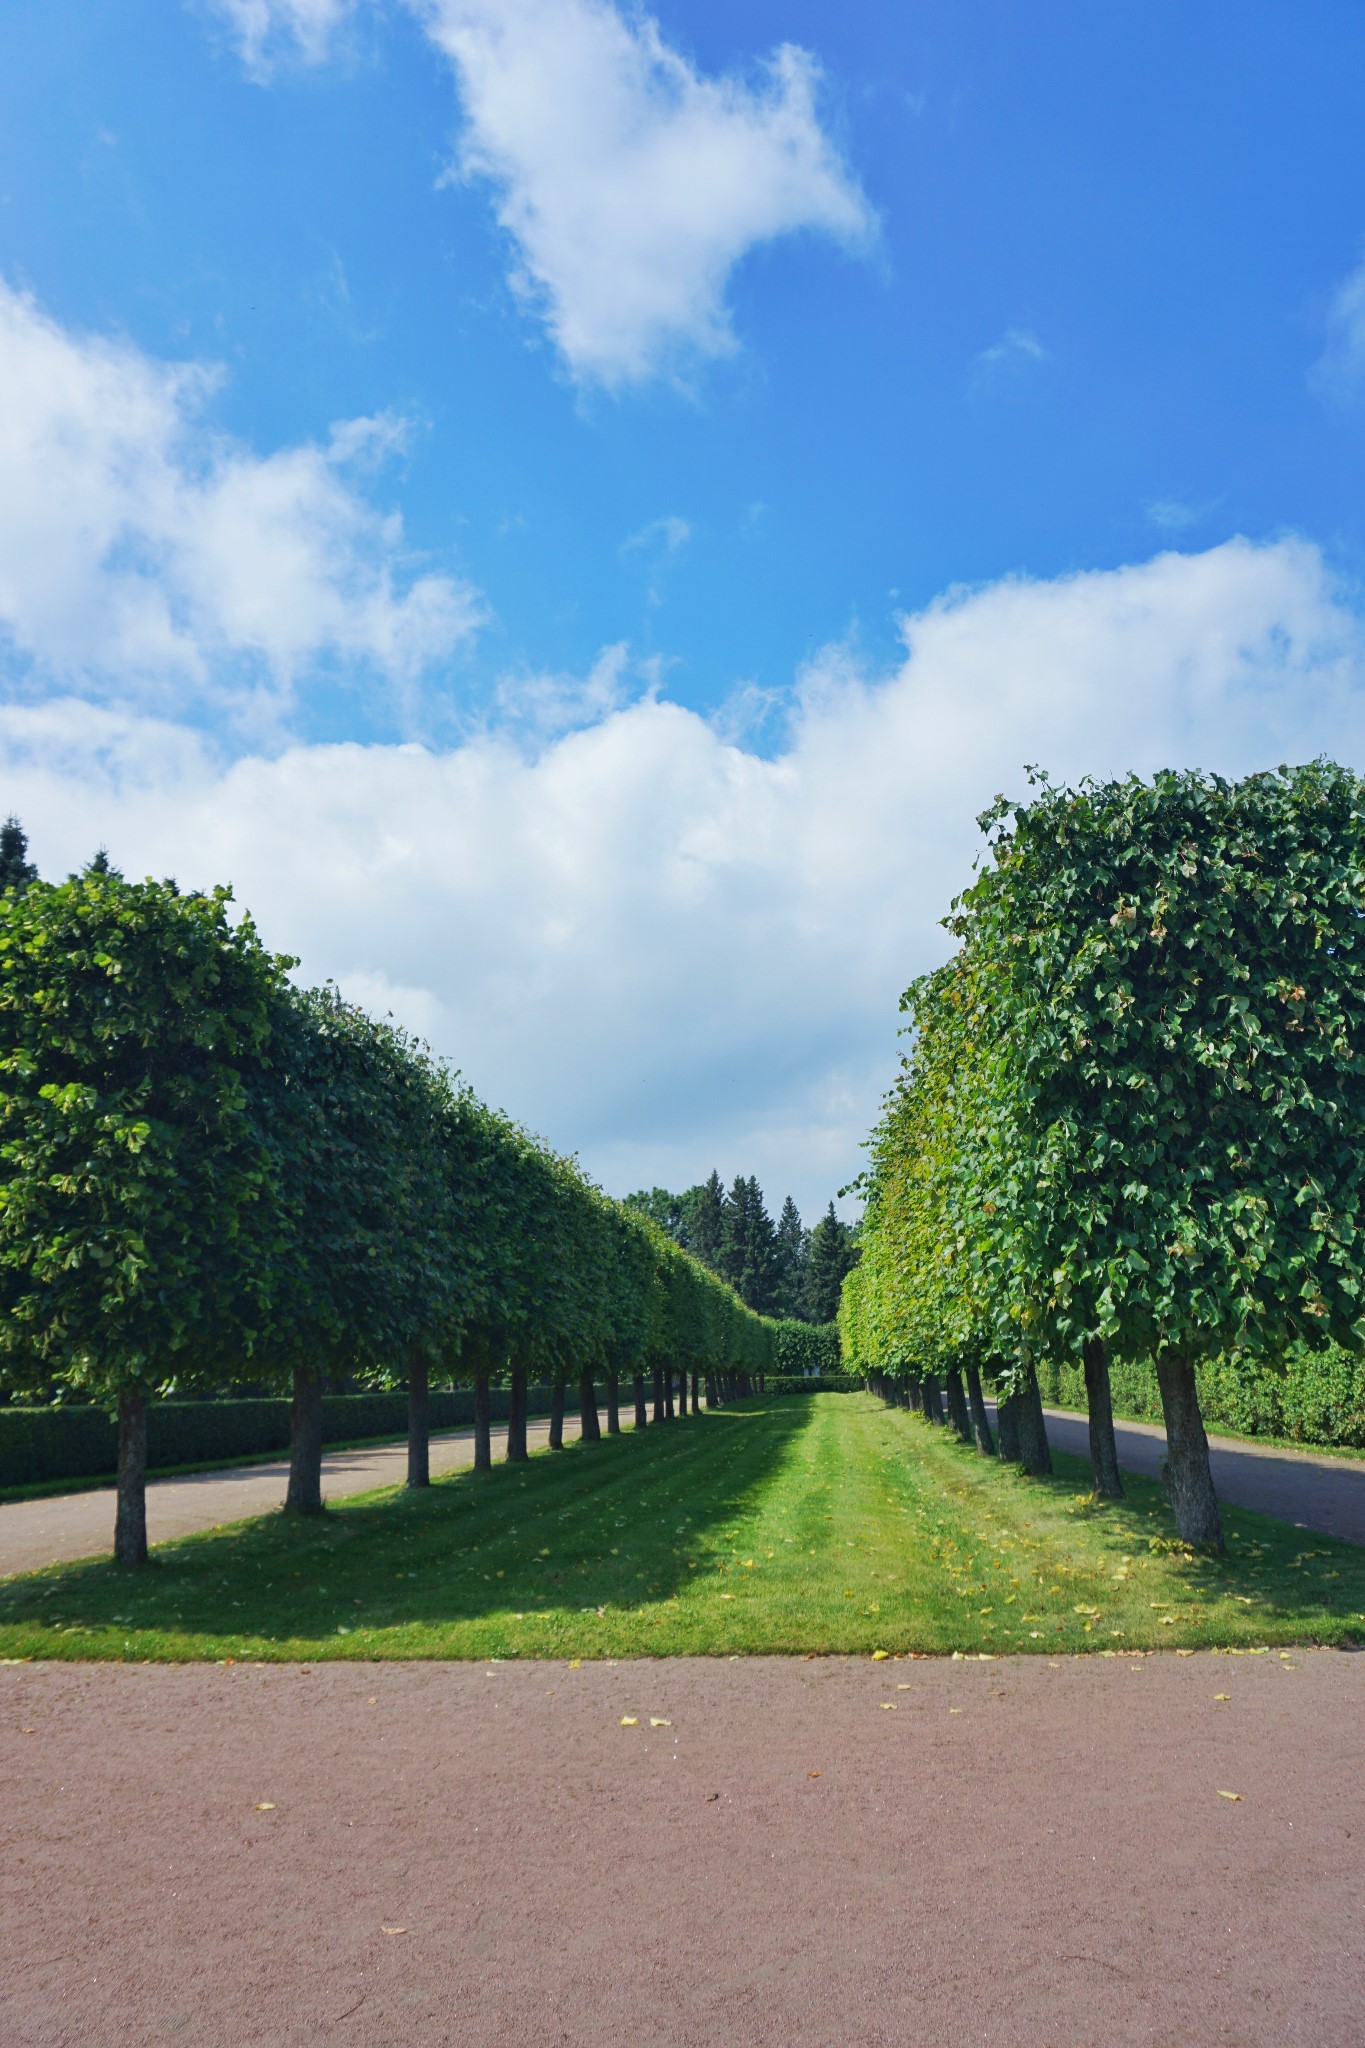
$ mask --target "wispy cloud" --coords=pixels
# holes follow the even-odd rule
[[[1034,333],[1030,330],[1010,325],[998,340],[979,352],[974,359],[974,367],[978,373],[990,374],[1008,366],[1043,363],[1049,359],[1049,353]]]
[[[339,36],[355,15],[357,0],[200,0],[206,11],[220,19],[234,42],[245,67],[253,77],[264,83],[281,62],[320,63],[333,53]]]
[[[389,415],[338,422],[325,443],[297,443],[262,455],[214,426],[211,406],[223,374],[212,365],[161,362],[123,340],[70,332],[48,317],[33,299],[0,282],[0,639],[12,672],[46,688],[55,680],[178,704],[193,696],[253,716],[284,709],[314,667],[359,670],[405,690],[473,633],[482,612],[471,587],[410,560],[398,515],[374,506],[364,482],[405,443],[407,423]]]
[[[1341,284],[1334,295],[1328,313],[1325,347],[1309,373],[1311,385],[1318,395],[1336,403],[1352,403],[1365,400],[1365,257],[1356,268]]]

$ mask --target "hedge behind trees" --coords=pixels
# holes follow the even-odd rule
[[[1365,1360],[1334,1346],[1320,1352],[1292,1351],[1281,1364],[1250,1359],[1204,1361],[1196,1373],[1201,1410],[1209,1426],[1244,1435],[1284,1439],[1310,1446],[1365,1449]],[[1147,1361],[1114,1361],[1110,1369],[1114,1411],[1121,1416],[1160,1421],[1163,1413],[1157,1373]],[[1079,1363],[1063,1362],[1041,1365],[1039,1374],[1044,1400],[1059,1406],[1082,1409],[1087,1405],[1084,1373]]]
[[[774,1354],[772,1371],[780,1375],[842,1375],[842,1364],[837,1323],[813,1324],[793,1319],[784,1319],[773,1324]]]

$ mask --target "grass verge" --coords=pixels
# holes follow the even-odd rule
[[[1228,1555],[1196,1558],[1175,1542],[1159,1486],[1133,1477],[1124,1504],[1095,1503],[1086,1466],[1061,1457],[1053,1480],[1029,1481],[908,1414],[859,1395],[785,1396],[476,1474],[464,1470],[411,1497],[394,1488],[350,1499],[306,1523],[274,1515],[159,1546],[145,1573],[123,1573],[104,1561],[55,1568],[0,1583],[0,1657],[283,1660],[837,1652],[950,1653],[1217,1647],[1251,1650],[1299,1641],[1365,1640],[1365,1550],[1227,1507]]]

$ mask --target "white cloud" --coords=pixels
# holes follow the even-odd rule
[[[1049,360],[1049,353],[1036,336],[1029,330],[1011,326],[992,344],[978,353],[973,366],[978,377],[988,377],[1012,368],[1041,364]]]
[[[496,732],[443,752],[415,745],[302,747],[225,762],[181,726],[75,701],[0,709],[0,808],[23,816],[43,870],[61,872],[104,841],[126,870],[233,881],[273,945],[303,954],[305,969],[411,1021],[461,1066],[476,1087],[581,1155],[614,1188],[755,1170],[775,1200],[790,1189],[809,1212],[859,1166],[858,1146],[895,1062],[898,992],[945,948],[937,920],[971,871],[977,813],[996,791],[1021,792],[1025,760],[1064,776],[1191,763],[1233,772],[1325,751],[1365,764],[1365,629],[1311,545],[1232,542],[1199,555],[1165,554],[1136,567],[950,594],[905,621],[905,661],[890,675],[871,677],[833,649],[801,679],[784,748],[769,759],[728,742],[700,716],[656,697],[619,702],[624,650],[603,657],[595,721],[529,750]]]
[[[208,366],[157,362],[126,341],[69,333],[30,299],[0,281],[0,643],[38,679],[156,694],[181,702],[188,690],[282,704],[311,666],[357,667],[405,689],[474,630],[480,608],[471,590],[447,576],[415,569],[406,558],[400,519],[375,508],[358,480],[401,443],[402,423],[386,418],[342,421],[324,446],[304,442],[263,456],[212,427],[207,410],[221,374]]]
[[[354,12],[355,0],[203,0],[210,11],[224,22],[249,73],[264,81],[282,59],[317,65],[334,50],[336,39]]]
[[[495,186],[499,221],[516,245],[515,287],[542,315],[575,377],[616,388],[694,359],[721,356],[735,346],[725,294],[731,271],[753,246],[796,230],[818,230],[853,248],[866,245],[874,228],[868,204],[818,118],[819,68],[809,52],[784,44],[749,79],[705,76],[666,43],[652,16],[623,12],[609,0],[408,0],[455,68],[466,125],[459,157],[461,172]]]
[[[1343,404],[1365,398],[1365,258],[1346,279],[1335,293],[1328,312],[1326,346],[1310,373],[1310,382],[1319,395]]]

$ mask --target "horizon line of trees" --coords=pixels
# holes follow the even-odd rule
[[[726,1280],[748,1307],[765,1316],[825,1325],[836,1321],[843,1281],[858,1259],[858,1228],[839,1219],[832,1199],[819,1223],[807,1230],[791,1195],[786,1196],[776,1224],[768,1213],[758,1178],[738,1175],[726,1191],[715,1168],[705,1181],[676,1194],[658,1186],[627,1195],[626,1205],[649,1217],[710,1270]]]
[[[1057,786],[1035,770],[1030,802],[998,802],[982,817],[990,855],[946,922],[959,951],[905,993],[912,1043],[872,1138],[861,1262],[845,1282],[840,1321],[846,1359],[890,1399],[913,1397],[938,1421],[945,1387],[951,1421],[987,1455],[993,1447],[980,1387],[983,1375],[998,1383],[1000,1452],[1035,1474],[1050,1469],[1037,1374],[1042,1362],[1083,1366],[1096,1496],[1121,1495],[1110,1398],[1110,1359],[1154,1365],[1167,1435],[1163,1475],[1180,1537],[1196,1547],[1223,1547],[1196,1377],[1199,1363],[1222,1359],[1230,1371],[1280,1369],[1291,1347],[1365,1349],[1365,778],[1324,760],[1231,781],[1190,771]]]
[[[526,1387],[537,1378],[556,1388],[550,1442],[561,1442],[566,1388],[577,1388],[586,1439],[599,1437],[597,1383],[606,1381],[609,1431],[618,1428],[621,1380],[633,1390],[637,1425],[647,1422],[646,1385],[652,1380],[654,1421],[716,1403],[748,1390],[773,1367],[776,1330],[648,1216],[603,1194],[578,1166],[484,1103],[421,1043],[325,989],[300,990],[288,978],[297,961],[264,949],[249,916],[229,919],[230,891],[184,892],[172,881],[127,882],[101,855],[64,883],[43,883],[29,861],[21,827],[0,828],[0,1388],[12,1397],[56,1388],[116,1409],[119,1430],[115,1554],[121,1564],[146,1563],[146,1403],[157,1396],[264,1381],[293,1395],[288,1509],[320,1510],[323,1384],[337,1373],[408,1391],[408,1485],[428,1484],[429,1388],[446,1380],[474,1385],[476,1470],[490,1464],[489,1383],[510,1384],[507,1457],[526,1458]]]

